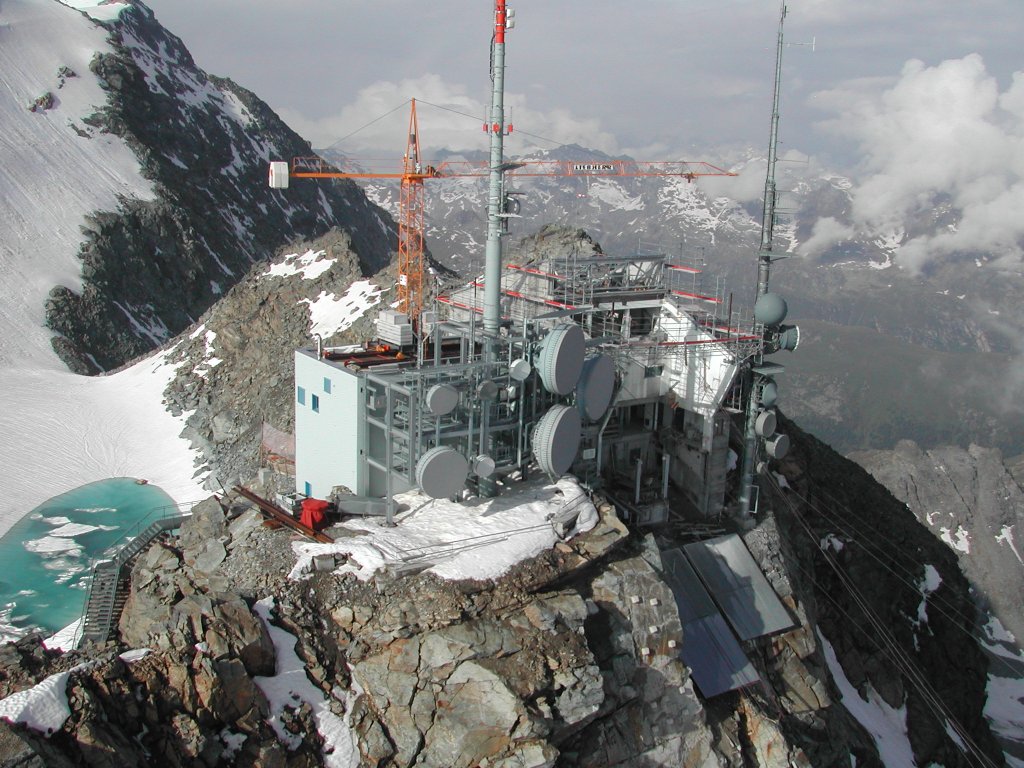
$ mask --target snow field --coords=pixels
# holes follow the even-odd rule
[[[160,355],[112,376],[91,378],[73,375],[53,353],[44,315],[46,297],[55,284],[78,290],[81,282],[78,252],[87,215],[95,211],[117,211],[119,198],[153,199],[152,185],[142,177],[135,155],[119,138],[92,130],[81,121],[106,103],[106,95],[88,66],[95,53],[109,51],[106,31],[76,8],[110,20],[127,5],[76,0],[63,4],[49,0],[4,0],[3,9],[4,34],[0,52],[0,187],[5,191],[0,200],[0,426],[0,462],[5,468],[0,484],[0,533],[48,498],[90,482],[114,476],[146,477],[181,503],[207,495],[193,478],[195,454],[179,436],[184,424],[163,411],[162,394],[173,371]],[[47,91],[55,97],[52,108],[32,112],[28,107]],[[58,75],[64,66],[75,74]]]
[[[830,671],[840,693],[842,704],[850,713],[868,732],[875,742],[883,765],[912,767],[916,765],[907,732],[905,706],[895,709],[888,705],[872,688],[868,687],[868,700],[863,699],[847,678],[830,643],[817,631],[817,636],[821,645]]]
[[[597,523],[597,512],[574,478],[567,476],[552,484],[542,480],[525,483],[494,499],[475,499],[462,503],[430,499],[417,491],[396,495],[396,502],[408,509],[396,516],[396,526],[389,528],[378,518],[354,518],[342,525],[352,535],[329,544],[294,542],[293,548],[299,558],[289,577],[301,578],[313,570],[313,557],[326,554],[342,555],[347,560],[335,573],[351,573],[366,581],[378,570],[387,566],[401,566],[415,560],[434,564],[426,570],[448,580],[499,578],[514,565],[553,546],[558,539],[550,522],[553,515],[565,510],[580,511],[574,533],[590,530]]]

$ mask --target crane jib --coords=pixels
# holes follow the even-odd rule
[[[575,174],[596,174],[611,173],[615,171],[615,166],[610,163],[576,163],[571,166],[571,172]]]

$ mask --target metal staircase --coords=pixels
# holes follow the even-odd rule
[[[100,561],[94,564],[91,581],[83,615],[82,632],[79,647],[86,642],[104,642],[110,638],[114,621],[119,616],[125,602],[128,573],[124,566],[130,562],[163,532],[178,528],[184,520],[191,516],[191,512],[173,514],[155,521],[119,549],[112,559]]]

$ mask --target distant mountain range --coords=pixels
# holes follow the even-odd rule
[[[773,268],[771,287],[788,299],[791,319],[804,324],[804,342],[798,352],[780,361],[789,366],[780,406],[810,430],[840,450],[892,447],[902,437],[927,445],[980,443],[1001,448],[1008,456],[1024,452],[1024,409],[1017,404],[1024,372],[1016,357],[1021,335],[1016,314],[1024,289],[1022,276],[994,264],[1000,254],[970,253],[933,265],[918,275],[900,266],[899,246],[910,237],[957,225],[956,211],[937,199],[930,219],[911,222],[901,231],[862,231],[850,225],[854,181],[838,173],[779,163],[780,212],[773,249],[783,258]],[[702,291],[734,296],[735,306],[750,312],[761,218],[761,201],[735,202],[727,190],[740,179],[688,180],[678,177],[585,177],[514,178],[509,188],[522,192],[520,218],[512,219],[511,236],[527,234],[550,222],[582,227],[610,253],[664,252],[688,262],[705,262]],[[465,274],[482,270],[486,184],[478,178],[445,178],[427,181],[426,212],[428,247],[438,260]],[[855,233],[812,257],[803,255],[823,219]],[[577,146],[567,146],[520,159],[603,162],[614,158]],[[372,181],[363,186],[371,199],[397,216],[398,185]],[[765,162],[751,153],[733,169],[763,182]]]

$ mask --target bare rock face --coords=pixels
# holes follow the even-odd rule
[[[711,751],[712,735],[706,724],[703,707],[692,686],[688,669],[679,659],[676,649],[683,634],[672,591],[659,576],[660,559],[651,539],[641,555],[611,563],[590,584],[590,597],[594,609],[587,620],[587,635],[593,645],[602,676],[605,696],[595,724],[577,734],[566,750],[576,754],[576,763],[583,766],[716,765],[719,758]]]
[[[227,589],[227,581],[217,572],[227,553],[221,539],[228,541],[225,514],[218,503],[211,499],[195,507],[192,517],[184,523],[177,543],[181,549],[157,541],[138,560],[129,594],[119,627],[123,642],[134,647],[173,650],[202,645],[209,657],[219,662],[240,662],[249,675],[272,675],[274,671],[274,647],[262,621],[253,615],[245,601]]]
[[[851,458],[863,466],[913,512],[915,516],[956,553],[965,574],[976,586],[982,600],[1020,641],[1024,636],[1024,615],[1019,599],[1024,573],[1024,492],[999,450],[972,445],[967,449],[949,446],[924,450],[912,441],[903,440],[891,451],[865,451],[851,454]]]
[[[543,756],[545,766],[559,753],[546,739],[587,723],[595,716],[603,699],[601,679],[582,633],[586,609],[582,598],[574,592],[540,596],[521,611],[501,619],[490,617],[453,625],[395,641],[353,665],[353,679],[365,693],[369,713],[359,725],[361,732],[382,732],[392,744],[394,765],[474,766],[490,760],[492,764],[533,764],[526,755]]]

